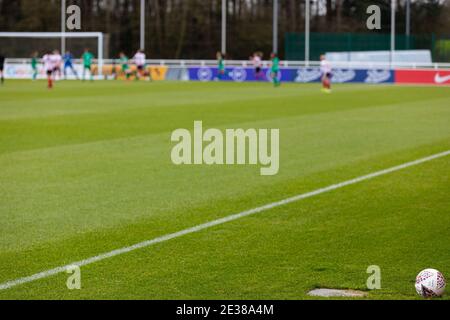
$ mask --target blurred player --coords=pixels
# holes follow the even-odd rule
[[[279,59],[276,53],[272,53],[271,56],[271,62],[272,60],[271,67],[271,75],[274,86],[275,87],[277,87],[281,85],[281,83],[279,79]]]
[[[54,67],[53,73],[54,79],[55,80],[57,80],[57,77],[62,78],[62,64],[63,60],[61,55],[59,51],[58,50],[54,50],[52,55],[51,57]]]
[[[92,62],[94,58],[93,54],[90,52],[88,48],[86,48],[82,56],[83,64],[83,73],[82,77],[84,82],[85,80],[86,71],[89,71],[90,76],[90,80],[93,81],[92,64]]]
[[[137,71],[136,76],[136,80],[138,80],[145,76],[145,72],[146,56],[143,50],[138,50],[134,56],[133,58],[135,65],[136,63]]]
[[[43,62],[45,72],[46,72],[48,84],[48,89],[52,89],[53,87],[53,80],[52,73],[53,75],[54,65],[52,59],[52,54],[53,53],[49,52],[45,54],[42,59],[42,64]]]
[[[259,80],[263,79],[262,68],[262,53],[260,52],[255,52],[250,58],[254,66],[255,70],[255,80]]]
[[[225,66],[224,59],[225,55],[220,52],[217,52],[216,56],[217,60],[218,70],[218,79],[221,80],[222,80],[225,75]]]
[[[325,55],[321,55],[320,58],[321,62],[320,64],[320,68],[322,75],[322,91],[326,93],[331,93],[331,83],[332,71],[331,64],[326,59]]]
[[[37,79],[38,73],[38,52],[34,52],[32,55],[31,60],[32,76],[32,80],[35,81]]]
[[[0,52],[0,82],[2,86],[4,83],[4,66],[5,58]]]
[[[75,76],[78,81],[78,75],[73,65],[73,55],[68,51],[64,54],[63,58],[64,64],[64,78],[67,79],[67,69],[70,69],[71,71]]]
[[[124,52],[121,52],[119,55],[119,59],[121,66],[121,70],[124,75],[125,75],[127,81],[129,79],[131,75],[131,71],[129,67],[129,58],[126,56]]]

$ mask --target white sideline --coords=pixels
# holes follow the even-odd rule
[[[186,229],[149,240],[135,244],[131,246],[118,249],[105,253],[83,260],[37,273],[30,276],[20,278],[0,284],[0,290],[8,289],[15,286],[41,279],[49,277],[56,274],[64,272],[71,266],[84,266],[112,257],[132,251],[176,238],[222,224],[271,209],[314,196],[367,180],[409,167],[450,155],[450,150],[449,150],[389,168],[335,184],[309,192],[288,198],[235,214],[231,215]]]

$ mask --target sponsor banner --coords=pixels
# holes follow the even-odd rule
[[[241,82],[248,81],[271,81],[271,72],[269,68],[263,68],[259,74],[256,74],[255,69],[250,67],[227,67],[223,75],[219,76],[218,68],[214,67],[208,67],[192,67],[188,68],[189,75],[189,79],[193,81],[218,81],[216,80],[227,81]],[[281,69],[277,77],[282,81],[292,81],[292,69]]]
[[[332,74],[332,83],[367,83],[371,84],[386,83],[411,84],[450,85],[450,70],[425,70],[403,69],[392,70],[382,69],[333,69]],[[215,80],[240,82],[249,81],[271,81],[270,68],[263,68],[258,76],[253,67],[227,67],[224,74],[219,79],[217,67],[183,67],[149,66],[148,70],[154,80],[215,81]],[[321,74],[320,69],[316,67],[306,68],[291,68],[287,67],[281,69],[278,75],[281,82],[313,83],[321,81]],[[4,72],[6,78],[15,79],[31,79],[32,75],[32,70],[30,64],[16,63],[6,63]],[[45,79],[46,75],[41,64],[38,67],[38,79]],[[111,74],[112,66],[106,64],[103,69],[105,75]],[[77,73],[80,77],[83,72],[82,66],[78,64],[74,64]],[[71,70],[67,70],[69,79],[74,79]],[[97,66],[93,65],[93,71],[95,75],[97,71]]]
[[[146,71],[153,81],[161,81],[165,80],[168,67],[166,66],[159,66],[149,65],[145,67],[145,71]],[[126,79],[126,74],[122,70],[122,65],[103,65],[103,76],[111,76],[113,68],[115,72],[119,79]],[[133,80],[135,77],[136,72],[137,74],[137,69],[136,65],[130,64],[129,66],[129,70],[131,73]],[[94,72],[95,74],[97,70],[95,68]]]
[[[151,79],[154,81],[162,81],[166,79],[166,76],[168,68],[167,66],[149,66],[148,68],[150,73]]]
[[[33,71],[30,64],[12,63],[7,63],[5,66],[5,77],[11,79],[32,79]],[[147,70],[154,81],[161,81],[166,79],[166,75],[168,70],[168,66],[157,66],[149,65]],[[113,74],[113,69],[120,79],[125,78],[120,65],[105,64],[102,69],[104,77],[110,79]],[[38,64],[38,79],[46,79],[47,76],[42,64]],[[75,70],[78,76],[81,77],[83,73],[83,66],[80,64],[73,64]],[[72,80],[76,78],[71,69],[67,69],[67,78]],[[91,69],[94,75],[98,75],[98,65],[93,64]],[[133,73],[137,70],[134,65],[130,65],[130,69]],[[62,77],[64,72],[64,65],[61,71],[61,75],[58,74],[57,77]]]
[[[5,78],[10,79],[32,79],[33,71],[30,64],[12,63],[6,63],[4,72],[5,74]],[[37,68],[38,72],[37,79],[46,79],[47,77],[46,72],[42,65],[43,64],[39,64]],[[81,76],[83,71],[82,65],[78,64],[73,64],[74,68],[79,76]],[[70,69],[67,70],[68,79],[75,79],[75,77]],[[55,75],[59,78],[63,78],[64,66],[61,70],[61,74]],[[93,71],[96,70],[96,66],[93,66]]]
[[[394,83],[394,72],[390,70],[382,69],[332,69],[332,83],[368,83],[372,84],[385,83]],[[295,73],[294,82],[308,83],[309,82],[320,82],[321,80],[322,74],[319,68],[298,68]]]
[[[30,65],[24,64],[6,64],[5,67],[4,72],[5,78],[27,79],[32,77],[32,69]],[[43,70],[40,70],[42,68],[38,68],[39,72],[40,75],[44,75],[44,74]]]
[[[240,82],[247,81],[271,81],[270,68],[263,68],[260,75],[255,74],[254,68],[232,67],[226,68],[225,74],[220,77],[218,75],[218,69],[213,67],[191,67],[188,69],[189,75],[189,79],[195,81],[215,81],[215,80]],[[337,83],[394,83],[394,72],[390,70],[366,69],[334,69],[332,75],[332,82]],[[283,82],[296,82],[301,83],[320,82],[322,75],[319,68],[283,68],[278,75],[279,79]]]
[[[395,70],[395,83],[404,84],[420,84],[443,85],[450,85],[450,70]]]
[[[364,77],[364,83],[378,84],[379,83],[394,83],[395,78],[394,76],[394,72],[393,70],[381,69],[369,69],[371,70],[366,70],[366,74]]]
[[[189,81],[189,76],[187,67],[169,66],[167,70],[165,78],[165,80],[180,81]]]

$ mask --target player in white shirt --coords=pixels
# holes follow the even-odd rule
[[[48,52],[43,56],[42,60],[43,66],[44,64],[44,69],[47,75],[48,84],[48,88],[51,89],[53,86],[53,80],[52,76],[54,68],[54,63],[52,60],[52,55],[54,55],[50,52]]]
[[[260,80],[262,77],[262,53],[260,52],[255,52],[252,57],[249,58],[251,59],[255,69],[255,80]]]
[[[136,65],[137,69],[137,75],[136,73],[137,79],[139,79],[145,76],[145,70],[146,56],[143,50],[138,50],[133,59]]]
[[[320,69],[322,74],[322,87],[323,85],[322,91],[326,93],[331,93],[331,86],[332,68],[330,63],[326,59],[325,55],[321,55],[320,59],[321,61],[320,65]]]
[[[58,50],[54,50],[52,55],[51,58],[53,65],[53,75],[55,78],[56,81],[56,76],[62,77],[62,67],[63,59],[59,51]]]

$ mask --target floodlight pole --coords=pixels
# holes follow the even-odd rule
[[[304,0],[306,1],[305,10],[305,65],[307,66],[309,65],[310,55],[310,0]]]
[[[396,6],[396,0],[391,0],[391,34],[390,57],[390,61],[391,65],[392,65],[394,61],[395,47],[395,22],[396,14],[395,16]]]
[[[61,0],[61,31],[62,35],[61,40],[61,54],[64,54],[66,50],[66,40],[65,36],[66,26],[66,0]]]
[[[410,49],[410,20],[411,16],[410,5],[410,0],[406,0],[406,28],[405,32],[406,36],[406,43],[407,45],[405,49]]]
[[[278,53],[278,9],[278,0],[274,0],[273,3],[273,53]]]
[[[145,51],[145,0],[141,0],[140,5],[140,49]]]
[[[408,36],[410,35],[410,17],[411,13],[410,8],[410,0],[406,0],[406,33],[405,31],[407,37]]]
[[[226,34],[227,22],[226,18],[227,12],[227,0],[222,0],[222,16],[221,35],[221,52],[224,54],[226,54]]]

